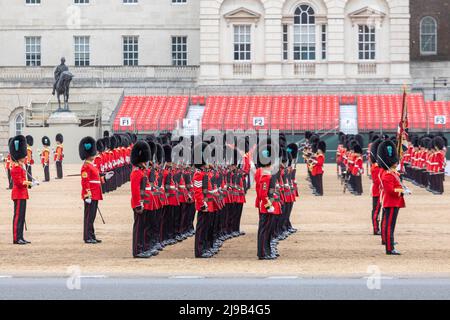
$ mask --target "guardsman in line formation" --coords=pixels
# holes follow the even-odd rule
[[[114,176],[114,172],[107,172],[103,175],[101,175],[99,169],[94,164],[95,157],[97,156],[96,140],[91,137],[84,137],[79,144],[79,153],[80,159],[84,161],[81,170],[81,186],[82,188],[81,195],[84,205],[84,225],[83,238],[85,243],[90,244],[94,244],[101,243],[101,240],[96,237],[94,225],[98,209],[98,202],[103,200],[102,190],[101,185]]]
[[[49,138],[45,135],[42,139],[42,141],[43,149],[40,154],[41,162],[44,172],[44,181],[49,183],[50,179],[50,173],[49,169],[50,161],[50,148],[49,148],[51,143]]]
[[[26,137],[27,147],[26,168],[27,167],[28,176],[31,180],[32,176],[32,167],[34,164],[33,154],[32,147],[34,143],[34,140],[32,136],[31,135],[27,135]]]
[[[258,168],[255,173],[255,186],[257,194],[255,204],[259,212],[258,238],[257,255],[260,260],[271,260],[276,259],[279,255],[277,247],[279,242],[297,231],[291,224],[290,218],[294,203],[298,195],[297,183],[295,179],[296,170],[295,165],[298,153],[298,145],[293,143],[286,146],[286,141],[284,136],[280,136],[279,155],[281,159],[275,159],[274,148],[278,148],[269,138],[260,142],[258,152]]]
[[[57,175],[56,179],[63,179],[63,167],[62,165],[64,157],[63,148],[63,135],[59,133],[58,133],[55,138],[56,142],[56,149],[54,153],[54,160],[56,168]]]
[[[420,137],[416,135],[410,135],[410,139],[408,149],[403,155],[402,160],[404,171],[404,179],[410,181],[415,185],[425,189],[430,192],[436,195],[444,194],[444,185],[446,161],[447,140],[443,134],[438,134],[436,135],[427,135]]]
[[[326,143],[323,141],[321,141],[319,135],[313,134],[309,140],[309,144],[303,150],[303,157],[307,166],[308,170],[309,179],[311,183],[310,188],[312,189],[313,195],[318,196],[323,196],[324,192],[323,191],[323,168],[325,161],[326,147]]]
[[[31,243],[24,239],[24,229],[26,222],[26,211],[27,199],[29,199],[28,189],[39,184],[36,180],[29,179],[25,162],[27,157],[27,142],[25,137],[21,135],[11,138],[9,145],[9,152],[11,156],[11,176],[13,184],[11,195],[14,205],[13,228],[13,244],[24,245]]]
[[[381,192],[380,199],[383,210],[383,216],[381,225],[382,243],[385,247],[387,255],[400,255],[400,253],[395,247],[396,244],[394,236],[399,210],[405,207],[404,194],[410,194],[410,192],[402,183],[400,179],[400,174],[397,170],[399,163],[399,159],[397,154],[396,145],[392,140],[385,140],[379,143],[377,154],[377,162],[380,169],[379,178],[380,176],[380,188]]]
[[[348,188],[352,194],[359,196],[363,194],[362,180],[362,176],[364,173],[364,168],[363,151],[362,147],[363,143],[363,138],[360,134],[354,135],[349,135],[341,134],[340,139],[342,146],[338,152],[341,159],[341,182],[344,186],[344,194]]]

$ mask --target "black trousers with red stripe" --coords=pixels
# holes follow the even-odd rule
[[[30,182],[32,179],[32,167],[31,165],[27,165],[27,172],[28,176],[27,178]]]
[[[271,248],[270,244],[272,236],[274,224],[273,221],[274,215],[270,214],[261,214],[260,212],[259,217],[258,233],[257,244],[257,256],[260,258],[271,255]]]
[[[25,222],[26,210],[26,203],[27,203],[25,199],[22,199],[18,200],[14,200],[14,207],[13,228],[13,241],[16,242],[19,240],[23,240],[23,234]]]
[[[94,224],[96,217],[98,205],[98,200],[92,200],[90,204],[84,202],[84,237],[83,235],[84,241],[91,240],[95,240],[96,238],[95,233]]]
[[[373,231],[374,233],[378,233],[380,229],[380,213],[381,207],[380,198],[378,197],[372,197],[373,202],[371,220],[372,218]]]
[[[50,177],[49,164],[45,165],[43,165],[44,173],[44,181],[46,182],[50,181]]]
[[[197,216],[197,220],[195,238],[195,246],[194,251],[195,257],[199,257],[207,250],[209,250],[211,245],[209,239],[209,235],[211,232],[211,217],[214,213],[198,211]]]
[[[385,221],[384,236],[385,240],[386,252],[391,252],[394,248],[394,235],[396,223],[399,211],[400,208],[391,207],[389,208],[384,208]]]
[[[141,213],[137,213],[134,209],[134,218],[132,242],[132,251],[133,257],[135,257],[139,254],[145,252],[145,243],[146,219],[146,215],[145,211]]]
[[[62,179],[63,177],[63,172],[62,161],[56,161],[55,164],[56,168],[57,176],[58,179]]]

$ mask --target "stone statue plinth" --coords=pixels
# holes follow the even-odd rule
[[[47,121],[47,124],[52,127],[57,126],[59,126],[64,125],[62,126],[73,125],[77,126],[81,123],[79,119],[75,113],[69,111],[65,111],[59,112],[58,111],[51,114]]]

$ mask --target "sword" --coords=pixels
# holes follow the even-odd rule
[[[98,206],[97,209],[102,220],[103,224],[106,224],[100,209]]]

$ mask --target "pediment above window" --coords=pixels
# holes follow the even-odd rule
[[[258,23],[261,18],[261,14],[258,13],[243,7],[242,7],[225,14],[224,17],[226,21],[228,26],[233,22],[253,22],[257,26]]]
[[[368,25],[373,25],[381,27],[383,21],[386,16],[386,14],[380,11],[375,9],[368,6],[363,8],[362,8],[349,14],[348,15],[352,22],[353,26],[361,24]]]

